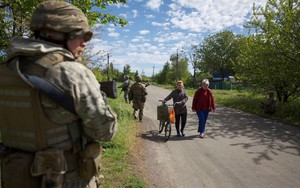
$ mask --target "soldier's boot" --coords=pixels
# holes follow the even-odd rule
[[[135,120],[137,120],[136,111],[135,109],[133,112],[133,116]]]
[[[139,115],[139,121],[142,122],[143,120],[143,115],[140,110]]]

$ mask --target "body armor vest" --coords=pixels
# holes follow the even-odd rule
[[[0,82],[0,128],[2,135],[2,141],[5,146],[33,152],[52,147],[63,149],[71,149],[74,144],[74,140],[79,140],[79,124],[78,122],[67,125],[60,125],[50,121],[46,116],[43,110],[41,102],[41,93],[36,89],[24,78],[24,74],[33,75],[42,77],[46,71],[54,65],[63,61],[67,58],[60,54],[50,53],[39,57],[17,57],[6,63],[0,65],[0,73],[1,77]]]

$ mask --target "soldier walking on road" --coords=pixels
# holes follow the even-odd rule
[[[118,88],[122,88],[122,90],[124,93],[124,98],[126,103],[129,103],[128,96],[128,94],[132,84],[132,82],[129,77],[130,76],[125,75],[124,77],[125,81],[121,84],[123,85],[118,86]]]
[[[32,16],[30,26],[35,38],[15,38],[8,49],[7,60],[0,65],[0,125],[2,140],[6,152],[1,157],[1,178],[2,188],[18,188],[23,187],[38,188],[42,187],[85,188],[95,188],[99,186],[103,178],[101,174],[101,156],[102,150],[98,141],[109,141],[114,137],[117,126],[116,117],[101,94],[98,81],[92,72],[78,61],[93,34],[89,29],[87,18],[80,9],[68,3],[60,1],[45,1],[38,5]]]
[[[147,93],[146,88],[142,83],[142,77],[138,75],[135,77],[135,81],[137,81],[132,85],[130,90],[129,93],[129,101],[133,101],[133,110],[134,108],[133,115],[136,120],[137,118],[136,114],[138,111],[138,117],[140,122],[142,122],[143,117],[143,113],[144,105],[146,101],[146,97]]]

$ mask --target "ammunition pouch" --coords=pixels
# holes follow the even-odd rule
[[[88,144],[87,146],[80,154],[79,164],[80,172],[80,178],[85,180],[89,181],[95,176],[97,181],[98,180],[101,179],[101,163],[102,149],[99,143],[95,142]],[[96,182],[99,184],[102,182]]]
[[[63,184],[64,173],[65,174],[67,170],[67,164],[64,155],[63,150],[51,148],[43,151],[36,152],[35,155],[33,163],[31,169],[31,173],[33,177],[37,177],[41,176],[42,177],[42,181],[41,186],[43,188],[49,187],[54,188],[61,188]]]
[[[0,187],[7,188],[18,188],[22,187],[39,188],[41,187],[41,177],[33,177],[30,172],[31,170],[30,168],[34,159],[34,155],[35,154],[27,152],[15,151],[14,152],[10,152],[1,157],[2,162],[1,167],[1,180],[2,186]]]

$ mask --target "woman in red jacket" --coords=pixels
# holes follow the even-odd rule
[[[209,85],[209,81],[208,79],[204,79],[202,82],[202,87],[197,90],[194,95],[192,106],[192,111],[197,113],[199,121],[198,132],[200,133],[199,137],[202,138],[204,138],[205,134],[205,126],[208,115],[208,114],[211,110],[215,111],[216,107],[212,92],[208,87]]]

